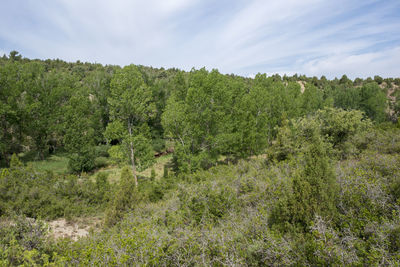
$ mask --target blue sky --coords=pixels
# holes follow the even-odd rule
[[[27,58],[60,58],[67,61],[77,60],[107,64],[127,65],[132,63],[165,68],[175,67],[187,70],[204,67],[210,69],[216,68],[223,73],[233,73],[245,76],[251,76],[257,73],[302,74],[313,76],[341,77],[344,73],[351,78],[379,75],[386,77],[400,77],[400,0],[363,1],[347,0],[324,1],[320,0],[230,0],[148,0],[144,1],[102,0],[2,0],[0,22],[0,54],[7,54],[12,50],[17,50]]]

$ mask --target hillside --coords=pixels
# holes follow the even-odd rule
[[[310,265],[397,266],[400,262],[400,169],[399,78],[373,78],[349,80],[344,74],[340,79],[328,80],[324,77],[286,76],[258,74],[253,79],[201,69],[188,72],[131,65],[124,67],[76,62],[70,63],[59,60],[32,60],[13,53],[0,59],[0,161],[0,266],[127,266],[135,265],[168,266],[172,265],[195,266],[249,265],[254,266]]]

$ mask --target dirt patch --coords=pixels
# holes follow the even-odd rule
[[[305,82],[303,81],[298,81],[296,82],[300,85],[301,89],[301,93],[304,93],[305,89]]]
[[[75,241],[82,237],[84,237],[88,235],[92,229],[96,230],[101,222],[100,218],[91,218],[89,222],[88,219],[81,219],[75,222],[70,222],[63,218],[48,222],[50,229],[50,235],[56,239],[61,238],[70,238]]]
[[[397,99],[396,96],[396,91],[397,91],[399,87],[393,83],[392,84],[391,88],[388,88],[387,93],[387,97],[389,101],[389,105],[386,111],[390,116],[393,116],[395,112],[394,108],[393,110],[395,104],[396,104]]]
[[[267,159],[268,158],[268,154],[259,154],[261,155],[255,155],[249,157],[252,159]]]

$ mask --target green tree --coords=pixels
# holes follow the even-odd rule
[[[65,72],[55,70],[52,72],[45,72],[43,73],[32,81],[32,86],[27,85],[31,89],[27,90],[25,105],[26,114],[25,121],[25,127],[27,135],[31,137],[34,143],[34,147],[41,159],[44,159],[45,154],[48,150],[50,141],[57,136],[62,136],[64,128],[63,106],[67,103],[71,95],[72,90],[75,86],[76,78]],[[31,68],[35,69],[35,64]]]
[[[204,168],[209,167],[215,162],[219,154],[229,154],[238,151],[237,146],[233,143],[239,143],[239,136],[233,131],[240,128],[238,124],[233,122],[236,118],[237,110],[241,97],[240,93],[234,94],[243,89],[238,87],[235,83],[230,83],[228,79],[215,70],[209,72],[204,69],[199,70],[191,70],[189,77],[188,89],[185,88],[185,82],[182,75],[178,75],[175,81],[176,85],[176,89],[168,100],[165,110],[162,116],[162,124],[165,130],[165,136],[171,138],[175,141],[175,148],[173,160],[175,171],[193,171],[202,167]]]
[[[20,55],[18,51],[12,50],[14,51],[11,51],[9,55],[9,59],[12,61],[17,61],[21,60],[22,56],[23,55]]]
[[[331,144],[332,144],[334,148],[339,147],[351,138],[368,130],[371,129],[371,122],[368,118],[364,118],[363,112],[356,110],[347,111],[340,109],[330,108],[326,108],[316,112],[314,119],[320,124],[321,130],[322,135],[326,137]]]
[[[83,90],[84,94],[87,94],[96,113],[97,119],[98,120],[94,126],[95,131],[95,135],[96,141],[101,141],[103,133],[109,121],[109,109],[107,100],[109,96],[110,92],[110,83],[112,75],[111,71],[107,71],[104,69],[100,68],[89,73],[84,77],[83,81]]]
[[[360,88],[360,109],[365,112],[368,117],[377,122],[383,122],[386,116],[385,111],[387,107],[387,99],[385,94],[379,86],[375,82],[371,82],[364,85]]]
[[[91,103],[89,96],[85,96],[81,94],[77,94],[70,98],[68,105],[66,105],[64,109],[65,129],[64,140],[65,148],[71,153],[70,158],[69,165],[72,171],[76,172],[83,171],[91,171],[94,167],[94,161],[95,157],[94,152],[94,144],[95,146],[94,137],[95,136],[94,125],[98,124],[99,120],[93,120],[93,118],[96,114]]]
[[[340,84],[352,84],[352,81],[345,75],[343,75],[339,81]]]
[[[139,149],[146,148],[148,153],[149,152],[145,143],[151,143],[145,138],[147,138],[146,134],[141,133],[140,131],[149,118],[153,117],[155,113],[155,106],[152,100],[152,95],[151,91],[144,81],[140,72],[136,66],[130,65],[116,72],[111,81],[110,90],[110,96],[108,100],[110,111],[111,121],[118,121],[124,125],[124,133],[122,136],[123,141],[128,144],[129,152],[129,157],[135,182],[137,186],[137,182],[136,166],[139,159],[135,157],[143,154],[144,152]],[[147,164],[140,163],[144,166]],[[112,123],[110,127],[114,126]]]
[[[301,96],[301,105],[302,115],[307,115],[314,112],[319,109],[323,108],[324,104],[323,97],[323,92],[319,89],[313,85],[309,84],[305,84],[305,89],[302,95]]]
[[[379,84],[382,84],[383,82],[383,78],[377,75],[374,76],[374,81]]]
[[[0,66],[0,132],[0,157],[7,166],[9,162],[9,156],[14,152],[18,152],[22,140],[14,133],[18,133],[22,132],[21,117],[21,109],[18,104],[21,93],[21,91],[18,85],[18,75],[19,63],[11,63],[7,62],[6,64]]]
[[[274,112],[271,108],[271,104],[269,101],[271,97],[269,90],[271,89],[269,81],[265,75],[258,74],[255,79],[255,83],[243,97],[238,107],[238,114],[236,122],[238,125],[236,128],[239,134],[239,142],[238,146],[242,157],[257,154],[265,148],[269,140],[272,136],[272,129],[268,126],[272,124],[270,120],[270,112]]]
[[[298,155],[303,144],[307,143],[311,132],[317,130],[325,142],[330,144],[333,148],[332,152],[344,157],[356,148],[357,144],[353,140],[357,135],[361,135],[371,129],[372,124],[368,118],[364,118],[363,112],[356,110],[347,111],[342,109],[330,108],[327,107],[317,111],[312,115],[298,119],[293,119],[285,122],[282,126],[277,129],[278,132],[276,141],[272,147],[271,151],[279,161]]]
[[[335,107],[342,108],[346,110],[357,109],[359,109],[360,105],[360,98],[359,89],[355,87],[351,86],[341,85],[339,86],[334,89],[332,95],[333,93],[334,103]]]

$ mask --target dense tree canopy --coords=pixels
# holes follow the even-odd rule
[[[396,120],[399,108],[395,79],[383,79],[378,76],[368,80],[357,79],[353,82],[346,76],[330,81],[325,78],[298,76],[289,77],[276,75],[269,77],[259,74],[253,79],[221,74],[216,69],[210,72],[204,69],[185,72],[174,69],[157,69],[131,65],[123,68],[78,62],[69,63],[58,60],[29,60],[14,52],[8,57],[2,57],[0,64],[1,105],[0,109],[1,137],[0,147],[2,164],[8,164],[11,154],[15,152],[35,151],[37,159],[44,159],[46,155],[61,147],[65,147],[71,154],[71,161],[76,163],[76,170],[89,170],[95,166],[79,167],[84,161],[80,154],[94,158],[93,147],[103,143],[112,144],[111,151],[116,163],[129,159],[133,169],[138,165],[145,168],[151,164],[150,155],[152,151],[175,150],[175,170],[193,171],[199,168],[213,166],[221,154],[230,158],[239,158],[264,153],[276,136],[277,130],[284,121],[311,114],[324,107],[337,107],[346,110],[360,110],[374,122],[382,122],[387,119]],[[386,90],[391,90],[391,98],[386,98]],[[135,151],[134,144],[139,148],[147,152]],[[135,158],[135,152],[144,156]],[[166,146],[166,140],[174,141]]]

